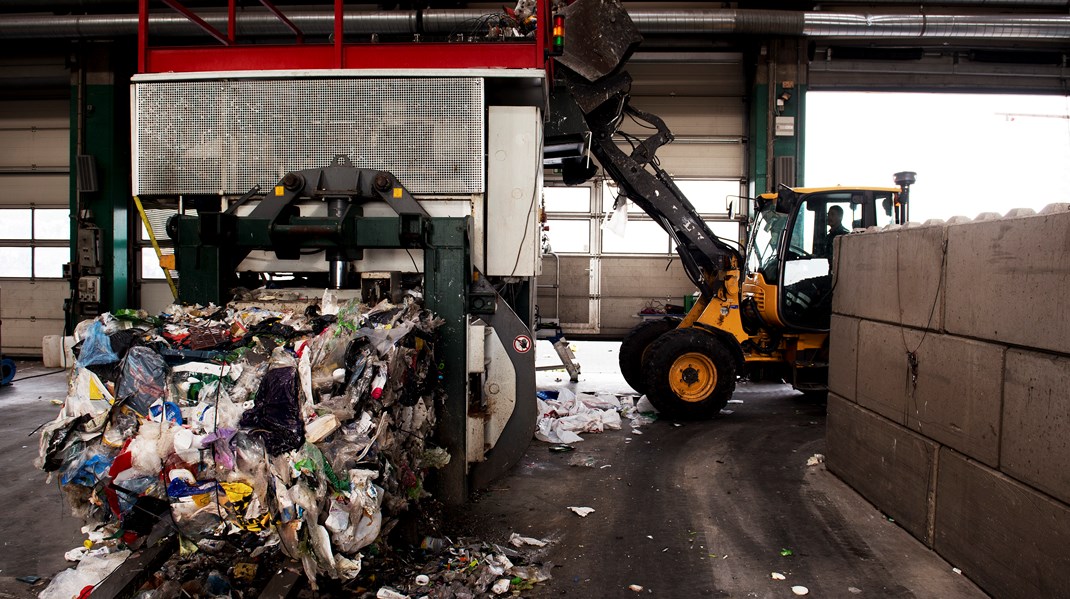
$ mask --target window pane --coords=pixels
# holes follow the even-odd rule
[[[545,187],[544,192],[546,212],[571,212],[586,213],[590,211],[590,205],[591,187]]]
[[[68,240],[70,236],[70,211],[67,209],[35,209],[34,214],[34,238],[44,240]]]
[[[733,201],[735,208],[734,213],[739,213],[741,203],[746,201],[738,198],[740,191],[739,181],[685,180],[675,180],[676,184],[699,213],[706,214],[727,214],[727,201]],[[615,201],[620,189],[610,181],[603,181],[603,211],[611,211]],[[642,214],[642,210],[633,203],[629,202],[628,212]]]
[[[707,224],[715,235],[721,239],[724,240],[734,247],[738,247],[740,234],[740,225],[736,222],[707,222]]]
[[[0,209],[0,239],[8,239],[27,240],[31,239],[31,209]],[[27,268],[29,265],[29,259],[27,256]],[[23,276],[21,275],[4,275],[7,276]],[[29,276],[28,272],[25,276]]]
[[[176,208],[146,208],[145,211],[157,241],[162,242],[170,239],[166,231],[167,221],[178,212]],[[146,242],[150,242],[150,238],[143,222],[135,211],[132,217],[139,221],[139,240]],[[197,215],[196,211],[190,210],[186,214]]]
[[[22,277],[29,278],[31,275],[31,270],[32,252],[31,248],[0,247],[0,277]]]
[[[738,181],[722,181],[700,180],[683,181],[679,180],[675,182],[698,212],[705,214],[727,214],[727,201],[733,201],[735,209],[738,214],[741,201],[739,197],[740,191],[740,185]]]
[[[70,249],[65,247],[39,247],[34,249],[34,276],[40,278],[61,278],[63,273],[63,265],[70,262]]]
[[[666,254],[670,252],[670,242],[668,236],[657,223],[650,221],[630,221],[627,225],[625,235],[622,237],[609,231],[604,231],[602,242],[604,253]]]
[[[163,270],[159,267],[159,261],[153,248],[150,246],[141,248],[141,278],[147,280],[163,280],[165,277]],[[174,248],[162,247],[161,252],[165,255],[170,255],[174,253]]]
[[[546,231],[551,251],[559,253],[590,253],[590,220],[584,220],[548,220],[546,225],[550,228]]]

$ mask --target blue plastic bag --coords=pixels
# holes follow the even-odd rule
[[[82,367],[115,363],[120,359],[112,349],[110,340],[104,331],[103,324],[98,320],[91,324],[83,341],[81,349],[76,363]]]

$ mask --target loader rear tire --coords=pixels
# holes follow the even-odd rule
[[[690,419],[702,419],[714,417],[724,408],[733,393],[736,383],[736,362],[730,350],[723,341],[712,334],[696,328],[669,330],[650,345],[644,358],[642,373],[648,399],[664,415],[671,418]]]
[[[642,322],[630,331],[622,341],[618,357],[620,370],[626,382],[636,391],[642,394],[646,392],[642,379],[642,369],[643,359],[647,349],[653,342],[664,334],[677,328],[681,321],[676,318],[665,317],[661,319]]]

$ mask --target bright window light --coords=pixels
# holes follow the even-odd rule
[[[1070,96],[849,92],[809,92],[806,97],[805,181],[807,186],[860,185],[894,187],[893,173],[906,170],[917,171],[917,183],[912,187],[910,220],[920,222],[933,218],[945,219],[958,215],[974,217],[983,212],[1004,214],[1016,207],[1038,210],[1051,203],[1070,201]]]

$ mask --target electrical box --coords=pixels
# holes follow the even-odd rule
[[[77,233],[77,258],[79,267],[88,268],[98,268],[100,264],[99,237],[99,231],[95,229],[90,229],[80,228]]]
[[[96,276],[85,276],[78,279],[78,298],[79,302],[88,303],[99,303],[101,300],[100,290],[101,278]]]
[[[540,257],[540,230],[538,216],[541,197],[543,167],[541,150],[542,122],[538,108],[529,106],[490,106],[488,110],[488,120],[486,222],[486,275],[526,277],[536,276]]]
[[[774,128],[775,136],[782,137],[787,137],[794,136],[795,118],[790,116],[777,116],[774,121]]]

